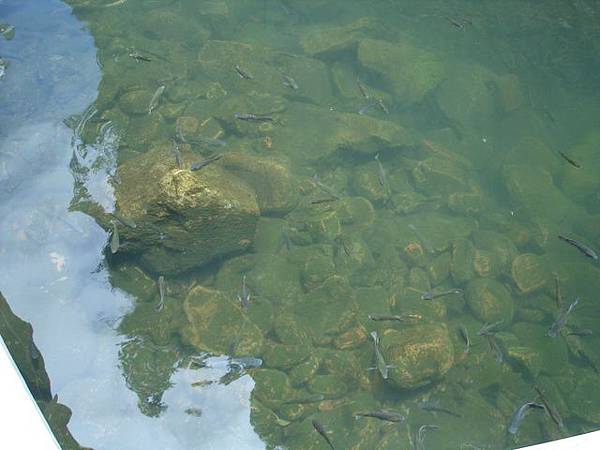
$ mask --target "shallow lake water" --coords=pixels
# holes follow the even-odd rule
[[[600,424],[599,349],[600,160],[598,118],[600,7],[595,1],[462,1],[106,0],[0,0],[0,289],[17,315],[31,323],[55,393],[72,411],[69,429],[80,445],[100,449],[348,448],[509,449],[592,431]]]

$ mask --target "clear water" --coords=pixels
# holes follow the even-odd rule
[[[17,27],[13,40],[0,39],[0,56],[9,62],[0,85],[0,288],[16,313],[31,322],[56,394],[74,413],[68,428],[82,445],[106,449],[167,448],[328,448],[311,421],[319,422],[335,448],[514,448],[595,430],[600,419],[597,293],[600,289],[598,262],[557,237],[560,233],[600,250],[600,163],[597,128],[600,9],[595,1],[513,2],[170,1],[113,0],[23,1],[0,1],[0,21]],[[563,421],[560,428],[543,409],[529,411],[515,434],[507,432],[514,413],[527,401],[539,401],[536,385]],[[391,409],[407,417],[400,424],[354,416],[357,412]],[[557,337],[547,336],[551,325],[576,297],[580,298]],[[503,320],[492,339],[502,354],[502,361],[478,330],[486,323]],[[377,331],[389,378],[383,380],[370,332]],[[190,165],[216,153],[223,157],[198,171],[189,171]],[[405,321],[372,321],[369,314],[412,315]],[[235,113],[273,117],[267,122],[239,121]],[[421,294],[457,289],[462,292],[422,301]],[[437,402],[452,413],[423,410],[422,401]],[[137,223],[134,229],[108,215],[116,210]],[[458,329],[468,330],[472,345],[467,353]],[[213,202],[206,199],[198,185],[218,193]],[[241,303],[243,278],[250,298],[246,308]],[[172,151],[173,139],[179,140],[180,168]],[[164,300],[160,309],[159,276],[165,277]]]

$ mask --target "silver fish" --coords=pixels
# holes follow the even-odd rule
[[[284,74],[282,74],[283,79],[284,81],[283,82],[284,86],[288,87],[294,90],[298,90],[299,88],[298,84],[297,84],[296,80],[291,77]]]
[[[572,311],[579,301],[579,296],[574,302],[570,304],[568,308],[560,314],[554,323],[553,323],[548,332],[548,336],[552,337],[556,337],[561,329],[566,323],[568,316]]]
[[[459,327],[459,331],[461,336],[465,343],[465,353],[468,353],[470,350],[471,344],[468,331],[466,327],[460,323]]]
[[[164,85],[160,85],[156,90],[152,97],[148,107],[148,114],[150,114],[155,110],[158,105],[160,101],[160,99],[166,88],[166,86]]]
[[[544,406],[541,404],[533,402],[527,402],[519,407],[512,416],[510,424],[508,428],[508,432],[512,434],[516,434],[526,414],[530,409],[535,408],[540,409],[544,409]]]
[[[312,420],[312,424],[314,428],[325,440],[329,446],[332,450],[335,450],[333,445],[324,428],[322,424],[316,420]]]
[[[379,182],[382,187],[385,186],[386,182],[386,176],[384,168],[379,159],[379,154],[376,154],[374,159],[377,161],[378,167],[378,176]]]
[[[446,291],[443,292],[435,293],[431,291],[426,292],[421,295],[421,300],[432,300],[441,297],[453,294],[461,294],[464,292],[460,289],[454,289]]]
[[[562,420],[558,413],[549,403],[540,389],[536,386],[534,386],[534,390],[535,389],[539,397],[539,399],[542,403],[544,407],[546,412],[551,419],[557,426],[560,429],[562,429],[564,425]]]
[[[249,306],[250,302],[250,298],[251,296],[246,284],[246,275],[243,275],[242,280],[242,292],[241,294],[237,293],[237,298],[243,308],[247,308]]]
[[[419,408],[425,411],[438,412],[442,412],[455,417],[461,418],[461,415],[451,410],[440,405],[439,401],[432,401],[424,400],[417,404]]]
[[[110,243],[110,247],[112,254],[118,253],[117,252],[120,246],[120,239],[117,227],[115,222],[113,222],[113,230]]]
[[[488,342],[490,349],[494,354],[496,359],[497,364],[502,364],[504,359],[504,357],[499,345],[494,335],[492,334],[488,334],[484,335]]]
[[[389,114],[389,110],[388,109],[384,103],[382,99],[377,99],[376,103],[379,108],[386,114]]]
[[[173,143],[171,147],[175,157],[177,165],[179,169],[183,169],[184,165],[183,158],[179,149],[179,147],[175,139],[172,139],[171,143]]]
[[[251,80],[255,78],[248,72],[244,70],[238,65],[236,65],[235,68],[236,71],[240,77],[247,80]]]
[[[407,418],[398,412],[391,410],[381,409],[374,411],[358,412],[353,415],[357,416],[366,417],[371,417],[391,422],[403,422]]]
[[[418,431],[415,443],[415,449],[418,450],[425,450],[424,440],[425,438],[425,432],[428,430],[439,430],[440,427],[436,425],[430,425],[426,424],[421,426]]]
[[[365,87],[360,81],[361,80],[357,79],[356,84],[359,91],[362,96],[366,99],[370,99],[370,96],[367,91]]]
[[[164,302],[166,291],[166,287],[165,280],[164,276],[160,275],[158,279],[159,297],[159,303],[155,306],[155,310],[157,311],[161,311],[164,307]]]
[[[376,359],[376,367],[380,372],[383,379],[388,379],[388,367],[382,354],[379,347],[380,340],[376,331],[370,333],[373,339]]]
[[[223,155],[218,154],[207,158],[204,160],[191,164],[190,169],[192,171],[196,171],[222,158]]]
[[[234,117],[239,120],[254,122],[271,122],[275,120],[272,116],[264,115],[258,115],[250,113],[236,113],[235,112]]]
[[[558,235],[558,238],[568,243],[578,249],[580,252],[594,260],[598,260],[598,255],[593,249],[586,245],[574,239],[566,237],[562,235]]]
[[[504,320],[501,320],[496,322],[489,324],[488,323],[484,324],[478,332],[477,335],[480,336],[484,336],[493,334],[497,331],[497,327],[503,324]]]
[[[401,322],[415,320],[421,320],[422,316],[415,314],[410,314],[406,313],[406,314],[397,315],[383,314],[369,314],[368,317],[370,320],[377,321],[399,321]]]

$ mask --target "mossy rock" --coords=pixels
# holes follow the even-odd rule
[[[467,282],[473,278],[475,274],[473,268],[472,262],[475,254],[475,248],[471,241],[467,239],[459,239],[454,241],[452,245],[450,267],[450,272],[454,281],[457,285],[461,285]]]
[[[404,103],[414,103],[420,101],[427,93],[438,85],[445,75],[445,68],[440,60],[434,54],[416,47],[405,41],[393,42],[371,39],[362,39],[358,47],[358,60],[361,65],[382,77],[393,90],[396,96]]]
[[[307,382],[314,377],[318,370],[320,365],[320,361],[318,357],[314,355],[310,355],[307,360],[297,365],[289,371],[289,380],[291,385],[295,387],[303,385]]]
[[[534,254],[526,253],[518,256],[512,261],[512,278],[521,293],[527,294],[536,290],[543,288],[551,278],[551,275],[547,268],[547,264],[544,258]]]
[[[238,301],[218,291],[199,286],[191,290],[184,302],[184,311],[187,322],[181,329],[183,341],[199,350],[214,354],[228,354],[233,353],[240,356],[257,356],[262,354],[264,343],[263,332],[247,318]]]
[[[359,232],[369,229],[374,222],[375,218],[375,211],[371,202],[365,198],[361,197],[344,197],[339,203],[337,207],[338,215],[341,224],[344,230]]]
[[[467,181],[469,178],[469,173],[465,167],[446,158],[440,158],[433,157],[420,161],[411,171],[411,175],[416,190],[428,196],[432,196],[437,195],[441,192],[447,192],[468,191],[469,187]]]
[[[445,325],[430,324],[428,325],[417,325],[413,327],[399,330],[387,329],[382,333],[381,342],[381,350],[385,360],[391,366],[387,383],[399,390],[411,390],[441,379],[454,364],[454,350],[452,342]]]
[[[328,255],[320,254],[315,254],[306,260],[302,273],[302,278],[303,286],[306,291],[310,291],[318,287],[328,278],[336,272],[336,268],[334,262]]]
[[[450,258],[451,260],[450,252],[445,252],[440,255],[434,258],[428,268],[428,272],[431,283],[431,285],[436,286],[444,282],[449,275],[450,271]]]
[[[299,323],[294,316],[284,313],[277,313],[273,326],[274,334],[281,343],[289,345],[303,345],[310,346],[312,342],[309,329],[303,324]]]
[[[577,417],[585,421],[592,423],[596,423],[600,422],[600,396],[597,387],[597,377],[589,373],[588,375],[581,378],[577,384],[575,389],[568,398],[569,410]]]
[[[348,389],[347,385],[337,377],[333,375],[317,375],[308,382],[307,387],[313,394],[321,394],[328,398],[335,398],[344,395]]]
[[[307,54],[326,59],[341,53],[355,53],[360,38],[377,30],[380,26],[377,21],[372,18],[364,17],[356,21],[345,25],[333,26],[324,26],[320,24],[310,27],[303,32],[300,39],[300,43],[302,47]]]
[[[478,319],[484,322],[491,323],[502,320],[505,327],[512,322],[514,310],[514,303],[510,293],[502,283],[490,278],[478,278],[469,282],[465,293],[468,305]]]
[[[137,227],[133,229],[118,225],[121,239],[129,244],[122,250],[138,255],[143,266],[154,272],[167,275],[181,272],[206,263],[215,257],[242,251],[248,248],[254,237],[259,210],[254,192],[244,181],[225,171],[216,162],[196,172],[177,168],[169,146],[161,147],[128,161],[119,167],[118,173],[122,180],[115,193],[120,212],[136,222]],[[107,228],[111,227],[108,222],[111,217],[96,217]],[[193,155],[183,153],[185,161],[193,161]]]
[[[263,356],[264,362],[266,367],[284,370],[288,370],[306,360],[310,355],[311,347],[305,344],[295,345],[286,345],[270,343],[265,346]]]
[[[295,397],[294,392],[289,383],[288,376],[283,372],[278,370],[265,368],[266,369],[257,369],[253,371],[253,377],[255,384],[253,395],[263,404],[270,407],[277,406],[289,399]]]

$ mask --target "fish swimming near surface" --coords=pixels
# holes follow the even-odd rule
[[[258,115],[250,113],[235,113],[234,116],[236,119],[245,121],[254,122],[273,122],[274,120],[275,119],[271,116],[267,115]]]
[[[353,415],[357,416],[377,418],[378,419],[391,422],[402,422],[406,420],[406,417],[400,413],[392,410],[381,409],[379,410],[362,412],[358,412]]]
[[[203,160],[190,165],[190,170],[192,171],[196,171],[201,169],[212,163],[221,159],[223,155],[219,154],[217,154]]]
[[[512,434],[516,434],[523,420],[530,409],[544,409],[544,405],[534,402],[526,402],[516,410],[512,417],[508,428],[508,432]]]
[[[581,168],[581,165],[572,159],[564,153],[562,151],[558,151],[559,155],[571,165],[576,168]]]
[[[421,320],[422,316],[415,314],[403,314],[399,315],[383,314],[369,314],[368,317],[370,320],[377,321],[399,321],[401,322],[415,320]]]
[[[365,86],[361,83],[359,79],[357,79],[356,84],[359,91],[362,96],[366,99],[370,99],[370,96],[366,90]]]
[[[378,165],[378,178],[379,182],[382,187],[385,186],[386,182],[386,176],[385,171],[382,164],[379,159],[379,154],[375,154],[375,159]]]
[[[164,307],[164,302],[166,291],[166,287],[165,280],[164,276],[160,275],[158,279],[159,297],[159,302],[155,307],[156,311],[161,311]]]
[[[425,411],[437,412],[441,412],[458,418],[462,418],[462,415],[440,405],[439,401],[429,401],[425,400],[418,403],[419,408]]]
[[[376,367],[380,372],[383,379],[388,379],[388,368],[391,367],[387,365],[383,356],[380,350],[380,340],[378,335],[376,331],[372,331],[371,335],[373,339],[376,359]]]
[[[254,79],[254,77],[248,72],[244,70],[238,65],[237,66],[236,64],[235,69],[239,76],[243,79],[250,80]]]
[[[469,334],[467,328],[462,324],[460,324],[458,330],[459,328],[459,333],[465,343],[465,353],[469,353],[471,345]]]
[[[552,325],[549,330],[547,334],[551,337],[557,337],[559,332],[561,328],[565,325],[569,315],[572,311],[579,301],[579,296],[574,302],[570,304],[568,308],[559,314],[558,318],[556,320]]]
[[[137,62],[151,62],[152,60],[151,58],[143,55],[136,51],[133,51],[128,53],[128,56],[133,59]]]
[[[327,433],[324,428],[322,424],[316,420],[312,420],[312,424],[314,428],[325,440],[329,446],[332,450],[335,450],[333,445],[330,439],[327,435]]]
[[[490,350],[494,354],[496,361],[498,364],[502,364],[504,360],[503,352],[502,351],[494,335],[492,334],[487,334],[483,336],[487,339],[489,346]]]
[[[120,239],[117,227],[115,222],[113,222],[113,230],[110,242],[110,247],[112,254],[116,254],[119,249],[120,245]]]
[[[464,292],[460,289],[452,289],[447,291],[436,293],[432,291],[425,292],[425,293],[421,295],[421,300],[432,300],[441,297],[454,294],[461,294]]]
[[[598,260],[598,255],[593,249],[586,245],[574,239],[567,237],[563,235],[558,235],[558,238],[568,243],[578,249],[582,253],[586,256],[591,258],[594,260]]]
[[[284,74],[282,74],[284,87],[285,86],[294,90],[298,90],[299,86],[294,78]]]
[[[246,275],[244,274],[242,278],[242,292],[241,294],[237,293],[237,298],[241,305],[244,309],[248,307],[250,303],[250,293],[247,287],[246,282]]]
[[[164,92],[166,88],[166,85],[162,85],[157,88],[150,101],[148,108],[148,114],[151,114],[157,107],[159,105],[160,99]]]

